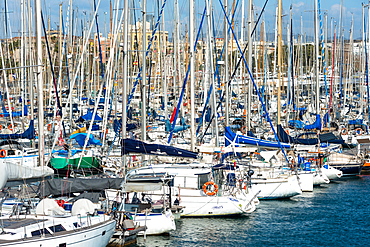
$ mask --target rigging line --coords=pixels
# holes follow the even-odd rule
[[[227,86],[229,86],[236,75],[239,69],[239,67],[243,59],[243,57],[247,50],[249,41],[248,41],[245,46],[243,52],[242,50],[241,56],[238,61],[231,76],[230,77],[228,83],[227,81]],[[261,18],[263,13],[264,13],[266,6],[269,0],[266,0],[259,16],[258,17],[251,34],[252,37],[254,33]],[[205,134],[210,126],[212,121],[215,116],[215,114],[212,114],[211,119],[202,135],[201,134],[200,140],[199,142],[201,143],[205,135]],[[225,94],[225,90],[222,95],[221,99],[222,98],[219,104],[219,105],[221,104]]]
[[[179,108],[180,110],[182,100],[186,86],[187,81],[190,71],[190,64],[189,62],[186,74],[184,80],[183,85],[179,99],[177,106],[175,109],[175,113],[170,132],[168,139],[168,143],[170,144],[171,142],[175,127],[178,116]],[[208,7],[205,7],[203,12],[201,21],[199,25],[198,31],[196,37],[194,45],[193,45],[195,50],[201,31],[207,8]]]
[[[164,8],[166,4],[167,0],[164,0],[162,6],[161,5],[161,10],[156,21],[155,27],[154,28],[146,50],[145,49],[146,55],[146,56],[149,54],[153,41],[155,35],[157,31],[159,24],[160,21],[163,14]],[[133,87],[129,96],[128,95],[127,110],[129,107],[134,93],[141,77],[142,69],[142,67],[141,67],[136,77]],[[145,62],[144,60],[143,62]]]
[[[204,104],[203,110],[200,118],[198,119],[200,119],[196,132],[196,136],[197,136],[203,123],[204,116],[209,108],[208,104],[213,88],[213,84],[211,84],[207,94],[206,102]],[[218,60],[219,62],[222,58],[223,54],[225,50],[225,45],[224,43],[220,56],[217,58],[216,63],[215,72],[215,76],[218,80],[219,84],[219,88],[221,88],[220,81],[219,70],[219,66],[217,63]],[[239,3],[239,0],[238,0],[234,9],[234,11],[232,15],[232,20],[234,19],[236,11],[235,11]],[[222,97],[222,91],[220,90],[219,96]],[[222,104],[221,107],[221,112],[223,112],[222,108]],[[216,51],[216,45],[215,47],[215,53]],[[229,29],[232,27],[229,27],[228,30],[229,32]]]
[[[45,41],[49,59],[50,67],[53,80],[53,84],[55,92],[57,104],[58,110],[57,115],[63,116],[62,115],[62,108],[60,102],[59,93],[58,95],[58,90],[56,82],[54,67],[52,60],[49,43],[47,34],[44,20],[43,16],[43,12],[41,12],[41,17],[44,33],[45,37]]]
[[[95,21],[97,33],[98,46],[99,50],[99,54],[100,66],[101,78],[104,78],[105,70],[103,62],[102,53],[101,43],[100,39],[100,35],[98,21],[98,15],[95,15]],[[96,0],[94,0],[94,11],[97,11],[96,6]],[[104,83],[105,85],[105,82]],[[104,93],[105,95],[105,92]]]
[[[252,83],[259,99],[262,105],[262,107],[265,113],[265,117],[266,117],[268,121],[280,148],[282,151],[287,162],[289,162],[285,151],[283,146],[282,146],[280,141],[277,135],[277,133],[273,125],[268,112],[265,104],[264,103],[263,99],[256,83],[255,83],[253,75],[250,69],[243,53],[241,53],[241,56],[244,62],[246,68],[250,77]],[[234,31],[235,30],[231,29],[235,41],[238,48],[239,52],[242,52],[238,41]],[[231,25],[230,21],[226,14],[225,10],[222,5],[221,0],[219,0],[220,3],[226,19],[229,25]],[[221,98],[220,102],[221,104],[223,100]],[[230,84],[229,82],[227,86],[231,85]],[[223,97],[225,94],[224,92]]]

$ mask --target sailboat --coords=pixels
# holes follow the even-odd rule
[[[177,201],[177,205],[183,207],[180,213],[180,217],[200,217],[230,216],[241,215],[253,212],[256,207],[256,199],[257,193],[252,193],[246,185],[247,181],[241,181],[245,185],[229,184],[225,184],[223,179],[227,176],[227,172],[219,167],[214,167],[210,164],[193,162],[184,163],[164,163],[152,164],[131,170],[127,175],[127,179],[139,176],[147,176],[153,174],[166,174],[173,177],[173,181],[171,189],[172,202]],[[150,144],[135,140],[125,139],[122,142],[122,150],[124,154],[135,153],[168,156],[176,156],[182,158],[193,159],[197,157],[197,153],[182,149],[166,145],[156,144]]]
[[[75,202],[70,213],[68,213],[61,207],[57,203],[54,199],[46,198],[38,203],[34,212],[30,210],[15,210],[9,215],[1,216],[1,226],[3,230],[0,239],[0,246],[13,246],[17,247],[24,246],[83,246],[101,247],[107,245],[115,230],[116,222],[110,215],[98,214],[92,202],[86,199],[81,199]],[[44,117],[43,92],[44,84],[42,66],[41,21],[42,17],[41,6],[41,0],[35,1],[36,25],[37,66],[38,96],[38,156],[37,151],[33,150],[33,157],[38,160],[27,165],[31,167],[37,163],[40,168],[39,181],[43,176],[42,172],[48,171],[44,158],[45,154],[44,131]],[[14,150],[15,142],[8,143],[9,149],[3,149],[7,155],[4,155],[2,163],[7,164],[7,159],[19,159],[22,167],[28,167],[24,163],[28,160],[24,158],[25,150],[20,149]],[[28,174],[17,167],[17,173],[22,176],[27,177]],[[10,158],[13,154],[19,157]]]

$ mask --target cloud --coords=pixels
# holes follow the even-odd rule
[[[299,2],[297,3],[293,3],[292,6],[294,8],[299,8],[305,5],[304,2]]]
[[[341,13],[345,13],[347,12],[347,8],[343,6],[340,4],[335,4],[331,6],[330,10],[330,14],[333,15],[339,15],[341,11],[341,7],[343,12]]]

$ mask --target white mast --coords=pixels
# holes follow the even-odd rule
[[[41,13],[41,0],[36,0],[35,4],[36,28],[36,39],[37,53],[36,62],[37,66],[38,98],[38,131],[39,137],[38,141],[39,163],[40,166],[44,166],[44,159],[45,161],[44,152],[44,145],[45,147],[44,138],[44,119],[43,98],[44,100],[43,93],[43,69],[40,65],[42,64],[42,55],[43,57],[42,51],[41,34],[42,30]]]
[[[314,19],[315,27],[314,25],[315,35],[315,58],[316,56],[315,63],[315,69],[316,81],[315,100],[316,114],[320,114],[320,85],[319,66],[319,37],[318,18],[318,4],[317,0],[315,0],[314,11]]]
[[[229,100],[230,102],[229,95],[229,88],[228,84],[229,78],[229,65],[228,67],[229,61],[229,49],[228,43],[229,45],[228,34],[228,30],[229,26],[227,20],[227,16],[225,16],[224,19],[224,35],[225,43],[224,41],[225,47],[224,70],[225,76],[224,74],[225,82],[225,123],[227,127],[229,124]],[[228,0],[224,0],[224,7],[226,15],[228,15]]]
[[[252,44],[253,46],[252,39],[252,10],[253,0],[249,0],[248,17],[248,63],[251,68],[252,68]],[[243,108],[247,110],[246,115],[246,128],[249,132],[251,129],[251,120],[250,122],[251,117],[251,113],[252,95],[252,88],[253,86],[251,78],[249,78],[248,89],[248,97],[247,104],[244,104],[248,107]],[[253,70],[250,72],[253,73]]]
[[[278,69],[277,67],[278,73],[277,93],[277,124],[281,124],[281,104],[280,100],[281,96],[281,90],[282,80],[281,76],[282,70],[282,0],[278,0],[278,9],[277,22],[278,26],[277,35],[278,45],[277,43],[278,51]]]
[[[123,44],[123,67],[122,74],[123,72],[122,89],[122,139],[126,139],[127,112],[126,110],[127,108],[127,97],[128,73],[128,35],[129,37],[128,32],[129,27],[128,22],[129,18],[128,7],[128,1],[124,1],[124,27],[123,33],[124,37],[123,38],[124,43]],[[125,174],[126,162],[126,157],[124,154],[122,157],[121,167],[123,170],[123,174]]]
[[[190,108],[191,116],[190,130],[191,134],[191,150],[195,152],[195,94],[194,90],[195,84],[194,86],[195,80],[195,70],[194,65],[195,67],[194,59],[195,61],[194,36],[194,1],[189,1],[189,7],[190,11],[189,18],[190,18],[189,23],[189,28],[190,50],[190,104],[191,110]]]
[[[142,134],[141,139],[142,141],[146,141],[146,106],[146,96],[147,98],[146,91],[146,48],[147,44],[146,25],[146,0],[143,0],[142,13],[143,13],[142,26],[142,50],[143,54],[142,67],[142,71],[141,75],[142,79],[142,85],[141,92],[142,104],[141,115],[142,113],[141,120],[141,130]]]

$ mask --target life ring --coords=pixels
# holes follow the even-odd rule
[[[12,131],[13,131],[13,127],[12,124],[9,124],[7,128]]]
[[[218,185],[211,181],[209,181],[205,183],[202,188],[203,188],[203,191],[206,195],[211,196],[215,195],[218,191]],[[213,187],[213,190],[208,190],[208,188],[206,188],[210,185],[214,186]]]
[[[47,126],[47,130],[50,131],[52,130],[52,124],[48,124]]]
[[[0,152],[0,158],[6,157],[7,153],[7,151],[3,149],[1,149]]]
[[[355,131],[357,135],[362,135],[363,133],[363,132],[362,128],[356,128]]]
[[[341,130],[341,134],[346,135],[348,134],[348,130],[346,128],[342,128]]]

